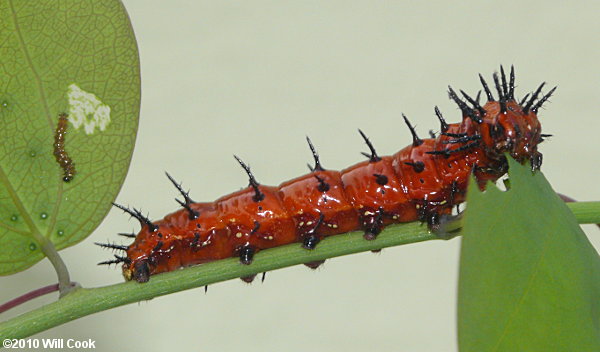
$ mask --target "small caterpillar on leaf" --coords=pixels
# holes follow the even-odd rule
[[[71,158],[65,149],[65,136],[67,132],[68,124],[68,115],[64,113],[59,114],[58,122],[54,137],[54,155],[56,160],[62,169],[63,171],[63,176],[62,180],[65,182],[70,182],[74,177],[76,173],[75,167],[73,162]]]

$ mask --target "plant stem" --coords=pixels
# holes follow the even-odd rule
[[[571,210],[574,214],[579,224],[600,224],[600,219],[598,206],[599,202],[568,202],[567,205]]]
[[[1,305],[0,306],[0,314],[27,301],[58,290],[60,286],[57,284],[53,284],[29,292],[7,302]]]
[[[302,248],[296,243],[258,252],[251,265],[241,265],[236,257],[153,276],[148,283],[129,282],[91,289],[80,288],[59,300],[0,324],[0,340],[6,338],[22,338],[92,313],[163,295],[188,289],[200,287],[218,282],[300,264],[364,251],[375,250],[392,246],[436,239],[436,235],[429,233],[427,226],[416,223],[388,226],[374,241],[366,241],[360,232],[332,236],[321,241],[317,249],[309,251]]]
[[[51,285],[45,286],[31,291],[24,294],[9,301],[5,303],[0,305],[0,314],[17,306],[31,300],[42,296],[59,290],[59,284],[53,284]],[[69,286],[73,288],[79,287],[79,283],[71,282]]]
[[[305,263],[361,252],[441,238],[427,230],[427,226],[417,223],[388,226],[374,241],[365,241],[361,233],[355,232],[333,236],[324,239],[315,250],[308,251],[302,248],[296,243],[258,252],[252,265],[241,265],[236,257],[212,262],[154,276],[146,283],[129,282],[91,289],[79,288],[57,301],[14,318],[0,324],[0,340],[6,338],[23,338],[84,316],[112,308],[184,290],[200,287],[218,282]],[[600,202],[568,203],[579,223],[600,223]],[[461,234],[456,231],[455,236]]]
[[[73,284],[72,286],[69,273],[67,268],[64,262],[56,250],[53,243],[49,240],[44,237],[39,236],[41,237],[37,240],[42,243],[42,251],[47,257],[54,267],[58,277],[59,299],[65,296],[75,288],[78,286]]]

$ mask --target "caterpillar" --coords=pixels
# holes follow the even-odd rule
[[[537,116],[538,111],[554,92],[556,87],[542,95],[543,84],[517,102],[515,98],[515,74],[512,65],[508,78],[502,66],[493,76],[497,99],[480,73],[479,78],[487,99],[487,103],[480,104],[480,90],[475,99],[459,89],[462,99],[452,87],[448,87],[449,98],[457,104],[462,113],[462,122],[448,124],[437,106],[434,111],[440,123],[439,135],[430,131],[431,138],[421,139],[405,115],[403,119],[412,134],[412,143],[391,156],[379,156],[367,136],[359,130],[371,153],[363,153],[368,159],[340,171],[324,169],[314,145],[306,138],[315,162],[309,173],[273,187],[259,184],[247,164],[234,156],[250,178],[248,187],[220,198],[213,202],[195,202],[167,172],[167,176],[182,195],[183,200],[175,200],[183,207],[158,221],[152,221],[137,209],[113,204],[139,221],[142,228],[138,234],[120,234],[135,239],[131,245],[96,243],[104,247],[123,251],[127,254],[98,264],[122,264],[124,279],[147,283],[151,275],[220,259],[237,256],[242,264],[250,265],[257,251],[296,242],[308,250],[314,249],[322,238],[361,229],[366,240],[373,240],[388,224],[418,221],[427,222],[431,227],[439,223],[441,217],[450,215],[454,206],[464,201],[469,175],[473,174],[482,190],[487,181],[495,181],[507,172],[506,153],[521,163],[530,162],[533,172],[541,167],[542,157],[537,145],[550,135],[541,134],[541,125]],[[305,263],[313,269],[322,263]],[[244,281],[250,282],[255,277],[244,277]]]
[[[74,177],[76,173],[75,166],[71,158],[68,154],[65,149],[65,136],[67,131],[68,123],[68,115],[64,113],[59,114],[58,122],[54,137],[54,149],[53,153],[57,162],[63,170],[63,176],[62,180],[65,182],[70,182]]]

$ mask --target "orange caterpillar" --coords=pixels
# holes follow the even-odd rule
[[[360,132],[370,150],[366,160],[340,171],[324,169],[311,142],[307,139],[315,161],[310,173],[273,187],[259,184],[246,164],[236,157],[249,176],[249,187],[222,197],[213,202],[202,203],[194,202],[171,177],[167,175],[183,196],[183,201],[178,201],[182,208],[153,223],[138,210],[115,205],[140,221],[142,228],[138,234],[124,234],[135,239],[131,245],[99,244],[104,247],[125,251],[126,255],[99,264],[123,263],[123,272],[126,279],[145,283],[154,274],[175,270],[182,267],[237,256],[242,264],[249,265],[257,251],[296,242],[308,250],[314,249],[322,238],[361,229],[366,240],[372,240],[389,224],[420,220],[432,225],[439,223],[440,216],[451,214],[453,206],[464,201],[469,176],[472,172],[482,188],[488,180],[494,181],[506,173],[507,167],[505,152],[520,162],[530,161],[534,171],[542,165],[542,154],[536,149],[543,137],[537,111],[556,89],[540,96],[544,83],[517,103],[514,96],[514,70],[511,66],[508,83],[502,66],[500,75],[493,74],[498,100],[494,97],[485,80],[479,76],[488,101],[482,106],[479,102],[479,93],[475,100],[461,90],[464,102],[450,86],[449,95],[462,111],[461,123],[447,124],[436,106],[435,112],[441,124],[440,134],[428,139],[420,139],[404,115],[405,121],[412,134],[412,143],[391,156],[379,156],[366,136]],[[321,263],[306,263],[313,268]],[[245,277],[245,281],[251,281],[254,277]]]

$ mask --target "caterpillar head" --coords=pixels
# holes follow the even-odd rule
[[[537,170],[541,165],[542,159],[542,155],[537,149],[538,144],[543,140],[541,132],[541,125],[537,117],[536,111],[529,109],[513,100],[502,103],[500,102],[488,102],[484,107],[490,117],[484,119],[483,123],[487,124],[488,135],[483,138],[488,156],[495,159],[502,158],[504,154],[508,153],[516,160],[522,163],[530,160],[532,169]]]
[[[514,69],[512,65],[508,82],[502,65],[500,71],[500,78],[496,72],[493,77],[498,96],[498,101],[492,94],[486,82],[480,74],[480,79],[488,99],[486,104],[480,106],[477,100],[472,99],[462,92],[466,99],[475,107],[470,109],[463,101],[463,113],[477,124],[481,124],[481,137],[487,157],[501,161],[506,153],[510,154],[513,158],[522,163],[530,161],[533,170],[539,169],[542,162],[542,154],[537,151],[538,144],[543,141],[544,136],[541,132],[541,126],[536,113],[555,91],[555,87],[545,94],[540,94],[545,84],[543,82],[531,95],[527,94],[520,102],[516,101],[514,96],[515,80]],[[451,91],[451,98],[457,100],[456,94]]]
[[[134,280],[141,283],[148,281],[150,276],[150,269],[148,259],[143,259],[130,263],[123,263],[123,276],[127,281]]]

